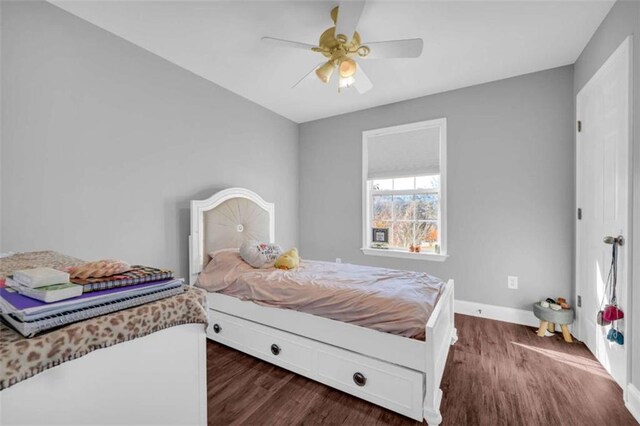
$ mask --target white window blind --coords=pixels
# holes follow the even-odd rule
[[[368,138],[367,179],[379,179],[440,174],[440,126],[428,128],[413,130],[397,133],[376,135]]]

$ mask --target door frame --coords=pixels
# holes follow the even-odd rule
[[[599,73],[603,67],[617,51],[627,45],[629,60],[629,65],[628,134],[628,177],[627,235],[624,236],[627,253],[627,261],[625,267],[627,279],[624,285],[625,294],[627,299],[627,309],[625,313],[625,347],[624,354],[626,367],[623,388],[624,401],[628,399],[628,386],[631,381],[631,359],[630,355],[632,331],[632,314],[631,309],[632,305],[633,259],[632,223],[633,213],[633,145],[634,111],[633,107],[634,101],[634,74],[633,33],[624,39],[601,65],[575,96],[575,148],[575,200],[574,217],[575,247],[574,270],[574,301],[576,319],[575,326],[573,330],[578,340],[583,340],[581,334],[581,311],[578,307],[578,297],[581,293],[581,286],[579,262],[580,258],[580,243],[579,220],[577,216],[578,208],[580,208],[580,193],[581,187],[579,179],[582,165],[579,147],[581,137],[581,133],[578,128],[578,123],[580,119],[578,115],[578,102],[584,89],[588,87]]]

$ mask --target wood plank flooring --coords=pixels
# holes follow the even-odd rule
[[[559,333],[552,337],[538,337],[534,328],[456,314],[455,320],[460,340],[451,348],[442,384],[444,395],[441,407],[444,425],[620,425],[638,425],[624,406],[621,389],[582,343],[567,344]],[[208,416],[210,425],[287,425],[310,424],[372,425],[419,425],[417,422],[219,344],[208,340]]]

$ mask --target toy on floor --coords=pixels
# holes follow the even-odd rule
[[[275,268],[287,270],[294,269],[299,266],[300,260],[298,252],[296,248],[292,248],[281,255],[277,258],[274,264]]]
[[[560,297],[555,300],[551,298],[547,298],[547,299],[540,302],[540,305],[545,308],[549,308],[556,311],[563,309],[567,310],[570,309],[570,305],[567,303],[565,298]]]
[[[552,336],[556,329],[556,324],[560,325],[560,328],[565,341],[571,343],[573,340],[568,327],[573,322],[574,316],[574,311],[570,308],[563,309],[559,303],[556,303],[561,300],[554,300],[550,298],[534,304],[533,309],[534,315],[540,320],[540,324],[537,335],[541,337],[546,336]],[[560,302],[565,304],[567,302]]]

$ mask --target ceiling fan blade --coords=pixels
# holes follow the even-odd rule
[[[371,81],[365,73],[362,67],[358,63],[356,72],[354,76],[356,81],[352,84],[361,95],[367,92],[372,89],[373,85]]]
[[[365,1],[341,1],[339,5],[335,33],[337,39],[338,34],[346,36],[347,42],[351,40],[358,24],[362,12],[365,5]]]
[[[370,48],[370,53],[364,58],[371,59],[396,58],[416,58],[421,55],[423,48],[423,39],[407,39],[405,40],[399,40],[365,43],[364,45]]]
[[[298,86],[302,83],[313,79],[311,78],[317,78],[315,72],[319,67],[325,63],[326,62],[321,62],[321,63],[317,65],[309,72],[297,82],[292,86],[292,89],[297,87]]]
[[[276,46],[283,47],[288,47],[295,48],[312,51],[316,46],[310,44],[299,42],[281,39],[270,37],[262,37],[262,41]]]

